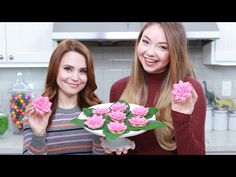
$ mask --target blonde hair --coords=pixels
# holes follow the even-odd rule
[[[171,114],[171,92],[173,84],[180,80],[184,80],[188,76],[195,78],[194,72],[190,61],[188,56],[187,47],[187,42],[186,33],[182,24],[180,23],[173,23],[167,22],[158,23],[152,22],[144,25],[140,32],[137,40],[135,46],[135,51],[133,64],[131,72],[130,78],[124,91],[122,94],[120,99],[123,99],[131,103],[145,105],[147,100],[148,92],[148,87],[145,81],[145,72],[138,58],[137,53],[137,48],[142,36],[143,32],[148,28],[153,25],[158,24],[163,28],[167,40],[170,56],[170,61],[167,67],[166,76],[163,83],[161,87],[160,96],[156,103],[156,107],[158,107],[159,111],[156,116],[156,119],[164,122],[167,126],[164,128],[156,129],[155,132],[157,140],[161,147],[166,150],[172,150],[176,149],[176,145],[175,134],[172,121]]]

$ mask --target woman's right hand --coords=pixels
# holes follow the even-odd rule
[[[32,104],[29,104],[26,108],[26,116],[28,119],[29,126],[31,127],[32,131],[33,134],[37,136],[43,136],[45,134],[49,119],[51,112],[51,111],[42,115],[38,114],[35,110]]]

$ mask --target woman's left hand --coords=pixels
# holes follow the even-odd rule
[[[183,102],[178,102],[175,100],[173,95],[171,95],[171,106],[172,110],[180,113],[187,114],[192,114],[193,110],[194,110],[194,106],[197,100],[198,96],[195,90],[194,89],[193,87],[192,90],[192,96],[188,98]]]

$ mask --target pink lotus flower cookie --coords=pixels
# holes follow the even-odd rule
[[[123,122],[126,118],[126,114],[122,112],[118,111],[113,111],[107,114],[110,116],[111,120],[116,121]]]
[[[140,117],[136,116],[138,117],[133,117],[128,120],[131,125],[135,127],[142,127],[148,124],[148,120],[147,119],[143,117]]]
[[[124,103],[122,103],[116,102],[118,103],[114,103],[111,107],[111,108],[113,111],[117,111],[124,112],[127,108],[129,106]]]
[[[183,102],[188,98],[192,96],[192,90],[193,88],[190,82],[184,82],[180,80],[179,83],[175,84],[174,85],[172,92],[172,93],[174,97],[177,102]]]
[[[93,129],[97,129],[103,126],[103,125],[105,121],[104,117],[103,119],[102,116],[99,116],[95,114],[93,116],[88,118],[84,123],[86,125],[90,128]]]
[[[111,123],[107,124],[108,130],[112,133],[116,134],[120,134],[124,132],[127,128],[127,127],[124,122],[121,122],[121,123],[117,121],[113,122],[109,122]]]
[[[50,102],[48,97],[38,96],[40,97],[36,97],[32,102],[32,104],[35,110],[38,114],[43,115],[44,113],[48,113],[51,109],[51,107],[52,103]]]
[[[132,113],[132,114],[137,116],[142,117],[146,116],[149,110],[147,110],[149,109],[142,106],[139,106],[135,108],[131,111]]]

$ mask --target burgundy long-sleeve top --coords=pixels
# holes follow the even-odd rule
[[[198,98],[195,104],[194,110],[191,115],[187,114],[180,113],[173,111],[171,111],[175,135],[177,149],[172,151],[165,150],[161,148],[155,136],[154,130],[150,130],[140,135],[129,138],[135,142],[136,147],[134,150],[130,150],[128,154],[145,155],[158,155],[179,154],[198,155],[205,154],[205,126],[206,106],[206,102],[203,90],[201,84],[196,80],[192,78],[188,77],[184,80],[190,82],[194,88],[198,96]],[[160,93],[160,89],[166,74],[165,72],[157,74],[148,74],[146,79],[148,84],[148,98],[146,104],[143,106],[150,107],[155,106],[155,97],[159,98]],[[115,102],[119,100],[121,95],[124,90],[127,83],[130,77],[126,77],[115,82],[112,86],[110,92],[110,102]]]

